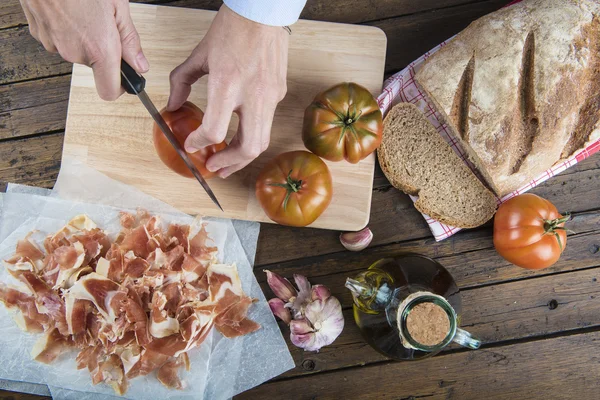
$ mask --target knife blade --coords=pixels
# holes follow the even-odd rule
[[[165,135],[178,154],[214,203],[223,211],[223,209],[217,199],[210,187],[192,162],[187,154],[175,137],[170,128],[164,120],[145,91],[145,78],[137,73],[129,64],[122,60],[121,63],[121,83],[127,93],[136,95],[148,111],[156,123]]]

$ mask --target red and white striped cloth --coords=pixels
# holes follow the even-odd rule
[[[387,79],[384,83],[383,93],[376,99],[384,116],[392,106],[400,102],[407,102],[415,104],[421,110],[442,136],[465,163],[481,178],[462,150],[458,146],[456,140],[450,136],[446,125],[442,122],[439,114],[428,101],[415,83],[414,77],[416,71],[426,59],[453,39],[452,38],[437,46],[410,64],[406,68]],[[582,150],[577,152],[571,157],[565,161],[557,164],[517,190],[499,199],[500,203],[525,192],[581,161],[600,150],[600,138]],[[453,227],[435,220],[427,215],[423,215],[437,242],[449,237],[458,232],[461,228]],[[412,200],[416,201],[416,197],[411,196]]]

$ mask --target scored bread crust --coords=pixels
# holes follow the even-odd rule
[[[493,195],[475,176],[444,140],[416,106],[406,103],[400,103],[389,112],[384,121],[384,130],[383,141],[377,152],[381,169],[392,185],[410,195],[420,196],[414,205],[421,212],[445,224],[462,228],[474,228],[487,222],[495,213],[497,201]],[[456,203],[453,199],[440,197],[439,187],[459,191],[464,200],[461,204],[455,204],[456,208],[465,207],[479,207],[473,214],[463,215],[457,211],[440,212],[442,208],[447,208],[447,202]],[[394,125],[398,120],[409,121],[414,124],[409,127]],[[419,139],[422,144],[418,152],[410,146]],[[433,165],[435,160],[442,161],[441,165]],[[453,190],[446,190],[447,195]],[[460,190],[466,186],[468,190]],[[443,171],[435,168],[443,168]]]
[[[525,0],[520,3],[501,9],[474,22],[428,59],[416,73],[416,81],[446,121],[451,132],[498,196],[503,196],[519,188],[559,162],[600,138],[600,2],[596,0]]]

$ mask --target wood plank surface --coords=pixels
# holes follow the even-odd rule
[[[325,0],[308,0],[301,15],[301,19],[328,21],[344,23],[357,23],[392,18],[400,16],[426,12],[432,10],[438,10],[476,2],[478,0],[382,0],[378,1],[352,0],[337,1]],[[19,0],[3,0],[0,4],[0,29],[27,24],[27,20],[21,9]],[[222,0],[131,0],[131,3],[139,3],[156,4],[188,8],[211,10],[217,10],[222,4]]]
[[[423,248],[435,247],[428,227],[407,196],[389,185],[385,190],[374,189],[370,221],[369,225],[374,235],[372,246],[375,246],[417,239],[426,238],[422,244]],[[257,265],[273,264],[302,257],[308,254],[314,256],[343,251],[337,234],[305,229],[291,229],[283,227],[263,225],[257,255]],[[600,201],[595,199],[600,199],[600,169],[597,162],[600,157],[596,155],[581,162],[579,170],[568,170],[535,188],[530,192],[551,200],[561,212],[578,212],[600,208]],[[457,245],[463,241],[463,231],[458,234],[442,242]],[[347,252],[340,256],[348,256]]]
[[[553,338],[475,351],[462,351],[416,362],[389,362],[366,367],[349,369],[336,373],[318,374],[304,378],[264,384],[237,397],[239,399],[380,399],[384,398],[403,399],[510,399],[514,398],[541,399],[595,399],[600,385],[600,365],[597,354],[597,348],[600,343],[600,332]]]
[[[392,247],[375,250],[381,254],[390,254],[404,247],[437,252],[441,248],[447,248],[457,252],[466,251],[483,237],[490,238],[490,232],[466,231],[439,243],[435,243],[428,228],[420,214],[416,210],[407,196],[390,187],[383,192],[375,188],[373,192],[370,226],[374,233],[372,247],[396,243]],[[261,229],[256,260],[257,265],[270,265],[301,258],[311,255],[311,259],[295,264],[291,268],[299,268],[304,264],[313,264],[325,263],[319,269],[325,271],[329,270],[328,260],[337,260],[348,257],[351,253],[345,251],[339,242],[339,233],[307,228],[294,228],[264,224]],[[593,200],[600,198],[600,157],[594,156],[535,188],[532,192],[552,200],[561,211],[579,212],[598,208],[600,203]],[[40,162],[45,172],[40,175],[35,172],[38,164],[31,166],[28,158],[19,157],[17,149],[26,149],[29,154],[47,154],[49,145],[58,155],[62,150],[62,139],[57,139],[61,134],[53,134],[51,140],[34,139],[19,141],[18,145],[0,141],[0,182],[17,181],[51,188],[53,184],[52,178],[57,176],[60,166],[59,158],[53,161],[46,157]],[[359,259],[373,250],[369,249],[353,256]]]
[[[434,241],[424,221],[408,197],[391,187],[379,168],[375,168],[370,226],[375,235],[371,248],[359,253],[346,252],[340,245],[337,232],[314,229],[296,229],[267,224],[262,224],[258,247],[256,275],[267,297],[271,297],[262,269],[267,268],[288,277],[295,273],[306,274],[313,284],[326,284],[342,303],[347,326],[336,342],[317,353],[303,351],[289,344],[297,367],[271,382],[236,397],[255,399],[336,399],[340,398],[449,399],[515,398],[546,399],[564,398],[593,399],[600,385],[600,365],[596,356],[600,335],[599,297],[600,259],[600,156],[595,155],[531,191],[552,201],[561,210],[574,212],[568,227],[576,233],[569,236],[566,250],[557,265],[541,271],[531,271],[512,266],[501,258],[493,249],[491,223],[477,229],[464,231],[440,243]],[[350,294],[343,286],[346,277],[353,276],[378,259],[413,250],[436,259],[452,273],[461,289],[463,301],[462,326],[483,339],[484,347],[477,351],[464,350],[453,345],[436,357],[419,362],[392,362],[365,344],[353,320]],[[48,53],[29,34],[18,0],[1,0],[0,5],[0,192],[8,181],[51,187],[58,173],[62,149],[71,65]],[[386,74],[396,72],[427,50],[463,29],[475,18],[503,6],[508,0],[308,0],[301,18],[339,22],[360,23],[381,28],[387,35]],[[150,0],[141,2],[214,10],[219,8],[222,0]],[[1,399],[29,400],[47,398],[0,390]],[[289,336],[289,329],[280,322],[285,337]]]
[[[55,131],[64,130],[66,117],[70,82],[70,76],[67,75],[40,80],[36,80],[9,84],[0,86],[0,140],[5,139],[21,137]]]
[[[585,328],[600,327],[600,316],[597,311],[600,304],[600,268],[595,268],[572,273],[560,274],[466,290],[461,290],[462,304],[461,326],[482,340],[485,346],[521,339],[543,336]],[[321,349],[318,353],[306,352],[293,346],[286,337],[296,364],[296,368],[281,375],[278,379],[366,365],[389,359],[367,345],[354,321],[352,309],[348,308],[343,311],[346,323],[343,333],[332,345]],[[448,351],[458,350],[459,346],[451,345]],[[279,323],[285,333],[288,328]]]
[[[50,188],[54,185],[60,166],[63,137],[63,133],[56,133],[39,137],[17,140],[0,142],[0,183],[6,183],[10,182]]]
[[[0,30],[0,84],[15,82],[70,73],[71,71],[71,64],[66,62],[57,54],[53,54],[46,52],[42,45],[35,40],[29,33],[28,27],[24,26],[2,30]]]
[[[3,0],[0,4],[0,29],[3,29],[17,26],[27,24],[27,21],[21,7],[19,0]]]
[[[488,0],[482,2],[472,3],[440,10],[434,10],[430,12],[386,19],[368,23],[369,25],[376,26],[384,31],[388,37],[386,61],[386,73],[392,73],[403,68],[424,53],[464,29],[474,20],[496,10],[509,3],[509,0]]]

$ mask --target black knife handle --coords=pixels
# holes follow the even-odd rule
[[[136,95],[144,90],[145,86],[145,78],[137,73],[125,60],[121,60],[121,84],[127,93]]]

